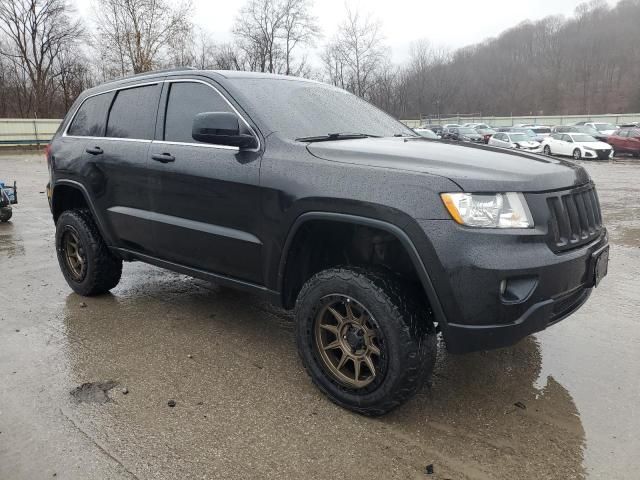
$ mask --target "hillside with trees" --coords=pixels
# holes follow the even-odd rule
[[[113,78],[154,69],[189,65],[205,69],[248,70],[309,77],[337,85],[369,100],[398,118],[415,118],[421,115],[479,113],[486,115],[586,114],[640,112],[640,0],[621,0],[612,8],[603,0],[596,0],[580,5],[571,18],[549,17],[533,22],[526,21],[488,40],[456,50],[439,48],[425,39],[413,42],[407,62],[393,63],[383,32],[383,24],[373,16],[347,8],[334,37],[324,39],[310,0],[245,0],[231,29],[233,41],[217,44],[206,31],[194,26],[192,4],[165,0],[103,0],[95,3],[92,20],[84,23],[66,0],[0,0],[0,117],[53,118],[62,117],[78,94],[85,88]]]

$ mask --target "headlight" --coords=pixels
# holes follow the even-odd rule
[[[595,151],[595,149],[591,147],[585,146],[583,146],[584,149],[590,151]]]
[[[486,194],[458,193],[442,193],[441,197],[445,206],[452,217],[459,224],[471,227],[492,228],[534,228],[533,220],[525,199],[521,193],[510,192],[506,193]]]

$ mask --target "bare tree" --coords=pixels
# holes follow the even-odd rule
[[[313,46],[316,38],[320,36],[320,29],[317,22],[317,19],[310,14],[311,4],[310,0],[284,0],[280,6],[284,11],[284,18],[282,27],[279,35],[284,43],[283,48],[285,60],[285,75],[299,75],[305,70],[306,58],[302,59],[294,72],[292,55],[295,48],[300,45]]]
[[[331,81],[351,91],[357,95],[366,98],[370,88],[375,84],[380,65],[385,61],[388,56],[387,50],[384,45],[380,22],[351,9],[347,8],[345,21],[339,26],[339,32],[325,48],[323,59],[324,64]]]
[[[252,70],[271,73],[298,74],[304,70],[305,64],[304,58],[294,67],[293,51],[300,45],[312,45],[320,32],[316,19],[310,14],[311,0],[248,0],[238,16],[233,29],[239,47],[243,52],[247,66]]]
[[[49,114],[48,96],[54,86],[55,68],[58,57],[62,51],[69,48],[79,40],[82,34],[82,28],[79,22],[71,19],[71,9],[65,0],[0,0],[0,31],[3,37],[0,47],[0,56],[4,57],[18,79],[23,78],[25,83],[17,90],[21,98],[22,114],[26,114],[24,107],[27,103],[32,106],[34,114],[41,117]]]
[[[189,1],[173,5],[167,0],[101,0],[94,4],[97,33],[95,40],[104,60],[112,62],[118,69],[121,75],[131,72],[136,73],[144,72],[168,63],[169,51],[172,44],[177,45],[191,30],[190,16],[191,12],[191,5]]]

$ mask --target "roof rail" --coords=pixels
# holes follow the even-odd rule
[[[156,70],[152,70],[145,72],[124,76],[113,80],[117,80],[116,81],[136,78],[150,75],[166,73],[179,71],[192,70],[197,70],[197,68],[190,66],[184,66],[182,67],[175,67],[164,69]]]

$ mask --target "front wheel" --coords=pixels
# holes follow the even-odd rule
[[[436,359],[437,343],[432,319],[426,305],[390,272],[375,272],[354,268],[336,268],[323,271],[315,275],[304,285],[296,303],[296,338],[300,357],[313,382],[336,404],[361,414],[375,416],[384,414],[403,403],[419,390],[432,372]]]
[[[549,145],[545,145],[543,149],[545,155],[549,156],[553,156],[552,155],[551,149]]]
[[[119,282],[122,270],[122,260],[113,256],[105,244],[89,211],[84,209],[66,211],[61,214],[56,223],[56,248],[58,260],[62,273],[70,287],[77,293],[84,296],[90,296],[105,293],[116,286]]]
[[[576,160],[580,160],[581,158],[581,152],[580,150],[576,148],[573,152],[573,159]]]

